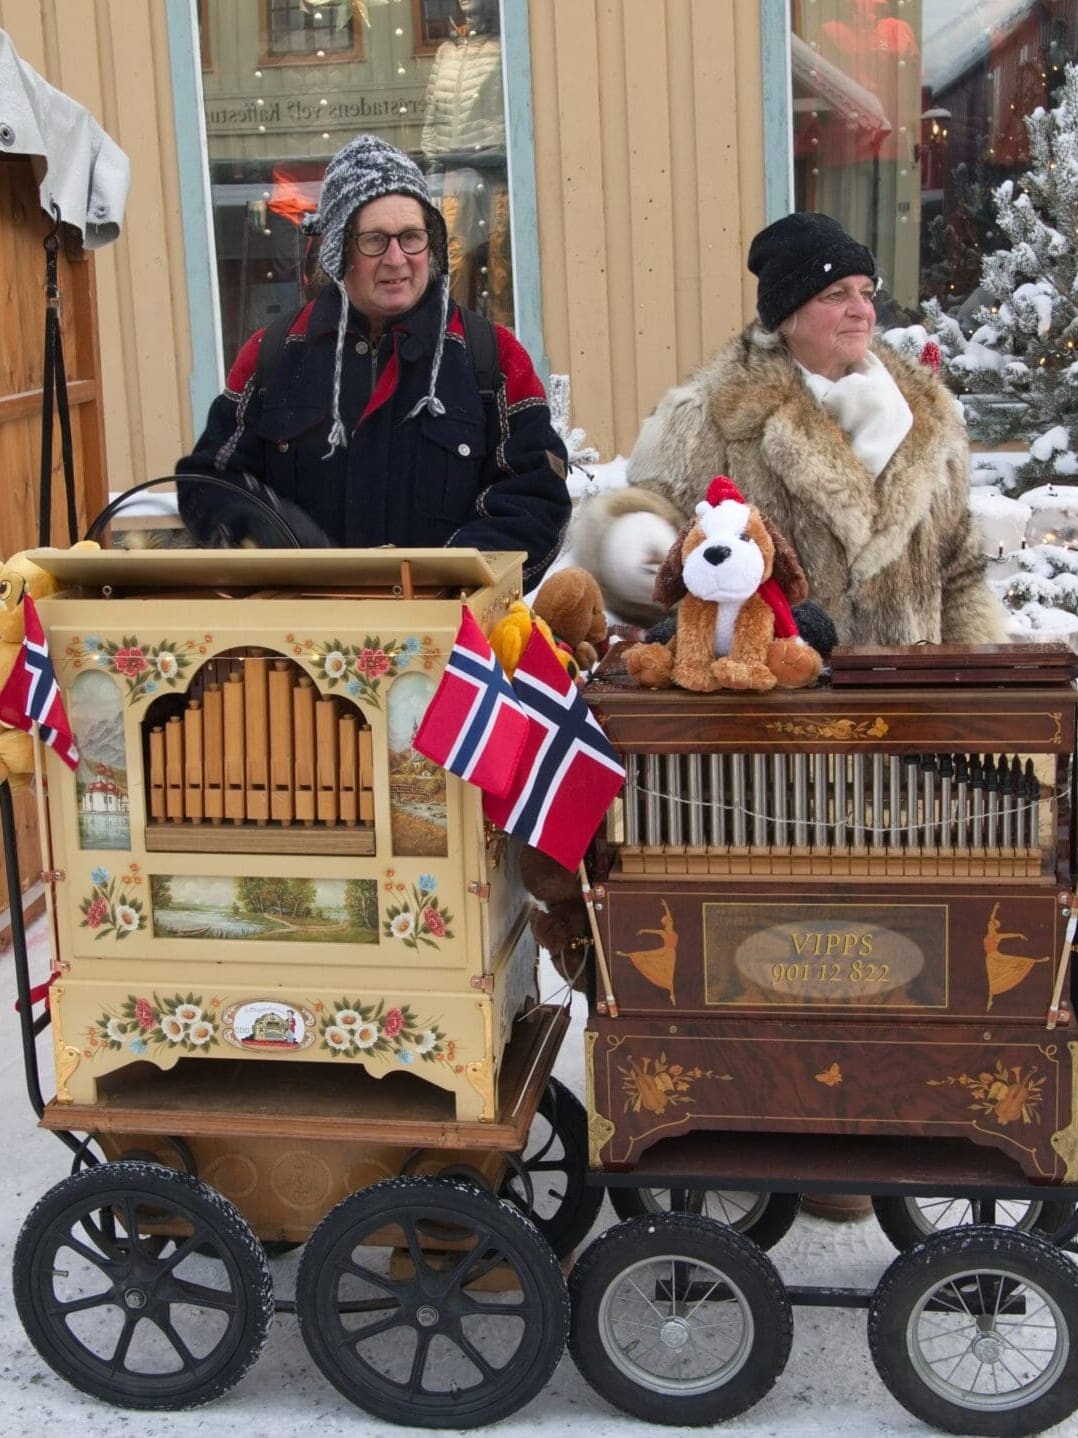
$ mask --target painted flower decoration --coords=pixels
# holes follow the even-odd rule
[[[379,708],[381,702],[380,687],[384,680],[393,678],[417,655],[422,653],[428,664],[441,653],[432,647],[429,637],[421,641],[413,636],[404,639],[383,641],[379,635],[366,635],[360,643],[350,644],[337,636],[322,645],[308,639],[291,643],[292,652],[310,662],[315,672],[324,682],[328,690],[343,682],[348,695]]]
[[[335,1005],[326,1005],[327,1017],[322,1021],[320,1035],[324,1049],[332,1055],[352,1058],[396,1060],[403,1063],[445,1061],[450,1050],[445,1035],[437,1025],[428,1021],[421,1022],[409,1004],[387,1005],[384,999],[366,1003],[358,999],[343,998]],[[340,1021],[348,1017],[348,1026]]]
[[[160,1049],[204,1050],[218,1043],[215,1023],[204,1015],[203,1000],[198,996],[177,994],[171,997],[129,995],[118,1010],[103,1012],[92,1029],[91,1044],[95,1050],[103,1048],[118,1050],[126,1044],[131,1052],[139,1055]]]
[[[138,932],[144,923],[143,902],[131,891],[143,881],[131,865],[129,871],[119,877],[111,877],[107,869],[99,866],[92,871],[91,878],[93,886],[90,893],[81,899],[79,907],[82,914],[80,925],[95,931],[95,939],[100,940],[111,934],[117,939],[123,939],[132,933]]]
[[[132,703],[157,691],[162,684],[172,688],[178,687],[197,655],[205,654],[213,636],[206,636],[204,642],[192,639],[174,640],[165,639],[157,643],[148,643],[135,636],[124,636],[119,642],[91,637],[81,640],[75,639],[67,646],[66,655],[78,667],[88,660],[98,669],[114,673],[126,682],[128,703]]]
[[[383,889],[401,896],[387,905],[383,922],[383,932],[386,936],[400,940],[408,947],[418,950],[420,944],[436,948],[441,940],[453,938],[451,913],[442,907],[435,896],[438,880],[431,874],[422,874],[414,884],[392,883],[393,872],[386,869]]]

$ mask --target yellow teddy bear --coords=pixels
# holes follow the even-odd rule
[[[6,682],[20,654],[24,636],[23,598],[28,593],[37,601],[58,591],[63,583],[28,558],[28,551],[18,551],[0,566],[0,690]],[[13,789],[26,787],[31,782],[34,772],[34,735],[0,723],[0,782],[7,780]],[[72,547],[77,550],[100,548],[95,541],[83,540]]]

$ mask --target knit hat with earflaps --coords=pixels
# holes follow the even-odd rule
[[[861,273],[874,280],[877,276],[876,260],[870,250],[851,237],[836,220],[825,214],[813,212],[795,212],[773,223],[757,234],[751,242],[747,265],[758,281],[757,308],[763,327],[772,332],[795,310],[838,280]]]
[[[344,248],[349,221],[357,209],[369,202],[390,194],[405,194],[420,202],[430,235],[431,277],[441,285],[441,315],[427,393],[407,415],[411,419],[423,408],[436,418],[444,413],[444,406],[435,393],[443,352],[449,297],[447,229],[442,215],[433,204],[424,175],[408,155],[374,135],[361,134],[344,146],[330,160],[324,175],[318,211],[306,217],[302,226],[307,233],[321,235],[319,263],[341,295],[334,372],[329,458],[336,448],[346,448],[348,439],[340,414],[340,390],[349,301],[343,280],[346,266]]]

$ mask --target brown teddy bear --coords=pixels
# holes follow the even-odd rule
[[[820,655],[800,638],[790,607],[805,598],[808,583],[792,549],[724,475],[714,478],[693,519],[678,537],[656,579],[655,600],[668,607],[678,602],[676,634],[668,644],[648,643],[631,647],[624,658],[628,672],[642,687],[663,688],[673,685],[704,693],[722,689],[766,691],[776,686],[800,687],[813,683],[823,669]]]
[[[556,640],[569,648],[580,671],[590,670],[604,651],[608,635],[607,619],[600,587],[590,572],[580,567],[567,567],[548,575],[538,590],[532,605],[534,610],[549,626]]]

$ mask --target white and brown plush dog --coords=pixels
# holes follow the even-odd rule
[[[813,683],[823,668],[820,655],[800,638],[789,606],[805,599],[808,583],[791,547],[744,498],[729,479],[718,475],[709,486],[706,500],[696,506],[695,518],[680,533],[656,579],[655,600],[666,607],[678,602],[676,634],[669,644],[643,644],[632,647],[624,656],[628,672],[642,687],[663,688],[673,685],[705,693],[721,689],[763,691],[776,687],[800,687]]]

